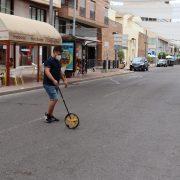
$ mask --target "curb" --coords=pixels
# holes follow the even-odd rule
[[[97,80],[104,79],[109,77],[120,76],[132,73],[134,72],[124,72],[126,73],[116,74],[111,75],[107,76],[104,76],[106,75],[99,77],[95,77],[84,79],[71,81],[67,84],[73,85],[75,83],[85,82],[88,81]],[[3,96],[11,94],[15,94],[25,92],[36,90],[44,88],[43,87],[43,85],[39,86],[27,88],[14,90],[13,90],[2,92],[0,92],[0,96]],[[63,85],[63,83],[60,83],[60,85]]]

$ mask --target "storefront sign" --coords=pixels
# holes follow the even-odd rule
[[[121,45],[121,35],[117,34],[114,34],[114,45],[116,46]]]
[[[59,41],[61,41],[60,39],[56,39],[45,37],[39,37],[28,35],[24,35],[16,33],[17,34],[11,33],[10,34],[9,40],[13,41],[28,42],[28,43],[41,44],[57,45],[58,45],[62,42]]]
[[[68,70],[73,71],[74,67],[74,42],[65,42],[61,44],[63,45],[62,46],[64,51],[68,51],[69,52],[70,60],[68,65],[67,63],[66,70]]]

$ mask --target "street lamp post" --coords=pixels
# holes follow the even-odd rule
[[[72,33],[74,37],[76,34],[76,7],[77,5],[76,0],[74,0],[74,6],[73,19],[73,33]]]
[[[53,0],[49,0],[49,24],[52,25],[53,25]]]
[[[114,37],[114,44],[115,58],[115,68],[118,68],[118,52],[120,44],[120,34],[119,36],[118,32],[114,32],[112,33]]]
[[[148,42],[148,36],[147,31],[146,29],[145,42],[145,58],[147,58],[147,54]]]

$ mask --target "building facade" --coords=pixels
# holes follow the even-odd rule
[[[147,57],[147,53],[148,45],[147,47],[148,39],[148,38],[146,34],[144,33],[139,32],[138,43],[138,56],[143,57]]]
[[[174,46],[169,43],[169,41],[157,35],[157,34],[150,31],[148,31],[148,54],[152,56],[153,57],[157,57],[160,52],[166,52],[168,54],[173,54],[173,48]]]
[[[145,52],[146,46],[145,41],[146,43],[145,29],[135,22],[140,20],[139,19],[141,18],[127,14],[126,15],[116,14],[116,21],[122,24],[123,30],[123,35],[126,35],[127,38],[126,47],[124,47],[125,59],[127,67],[130,65],[133,58],[139,56],[145,56]]]
[[[89,67],[95,66],[97,59],[99,50],[102,37],[101,38],[102,34],[98,34],[102,28],[108,27],[109,23],[108,13],[109,5],[109,0],[101,0],[101,2],[98,0],[77,0],[76,17],[76,32],[75,37],[72,37],[74,0],[54,0],[53,15],[53,25],[63,37],[64,42],[69,41],[74,41],[74,53],[73,62],[75,65],[78,58],[80,60],[87,59],[87,63]],[[4,0],[0,2],[1,12],[31,19],[44,22],[49,22],[49,0]],[[12,45],[10,51],[11,60],[12,58],[14,68],[18,66],[29,65],[32,63],[37,64],[36,60],[37,58],[37,48],[30,45],[29,46],[21,44],[23,45]],[[40,49],[40,58],[42,63],[46,59],[50,53],[48,50],[47,46],[41,46]],[[5,64],[5,50],[3,46],[0,46],[0,64]]]
[[[99,47],[100,48],[99,44],[101,40],[101,38],[98,33],[99,33],[101,28],[108,27],[109,22],[108,19],[108,15],[109,1],[105,0],[100,1],[96,0],[92,1],[93,0],[77,0],[76,17],[76,28],[75,37],[75,46],[76,60],[81,61],[85,59],[87,60],[86,64],[89,69],[97,64],[98,52],[100,51]],[[58,31],[62,34],[63,40],[64,42],[69,41],[71,41],[70,35],[71,37],[73,33],[73,22],[74,4],[74,0],[62,0],[62,6],[56,14],[55,21],[55,26]]]
[[[100,41],[103,43],[99,44],[98,58],[99,62],[103,60],[107,60],[107,59],[111,61],[115,60],[115,47],[114,34],[118,34],[121,38],[122,36],[122,24],[119,23],[110,19],[109,22],[109,26],[108,28],[104,28],[100,29],[99,33],[100,35]],[[119,48],[120,50],[120,46],[119,44]]]
[[[17,84],[16,74],[18,70],[19,76],[21,76],[18,66],[22,66],[21,73],[23,68],[25,75],[29,71],[29,67],[35,70],[37,72],[28,74],[31,79],[33,77],[39,81],[39,77],[40,67],[43,61],[44,55],[48,56],[47,52],[48,48],[47,47],[51,45],[60,44],[61,40],[61,37],[55,29],[51,26],[47,24],[36,22],[37,21],[48,22],[49,20],[49,0],[30,0],[32,1],[24,0],[4,0],[0,2],[0,9],[1,13],[11,14],[10,16],[1,14],[1,18],[2,22],[6,19],[8,19],[4,22],[8,22],[11,28],[8,30],[8,24],[6,24],[5,28],[8,33],[9,31],[9,36],[4,36],[1,30],[1,39],[2,37],[0,48],[0,67],[1,73],[3,70],[4,78],[7,80],[3,80],[9,85],[10,77],[16,81],[15,83]],[[54,9],[59,9],[61,6],[61,1],[54,0]],[[32,32],[30,32],[30,28],[28,28],[23,24],[28,21],[32,26]],[[47,31],[43,31],[42,27],[47,27]],[[14,24],[14,20],[17,20],[17,24]],[[59,38],[53,40],[54,36]],[[29,21],[28,19],[33,19]],[[6,23],[1,23],[3,25]],[[9,71],[11,67],[11,72]],[[32,21],[32,20],[36,20],[36,21]]]

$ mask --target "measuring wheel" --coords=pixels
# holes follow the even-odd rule
[[[65,122],[66,126],[70,129],[74,129],[78,127],[79,125],[79,118],[76,114],[72,113],[68,114],[67,114],[65,118]]]

